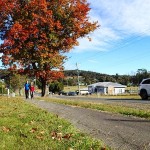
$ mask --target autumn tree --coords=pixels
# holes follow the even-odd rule
[[[9,66],[11,70],[12,69],[17,69],[21,73],[26,73],[32,76],[36,76],[41,81],[42,85],[42,96],[44,96],[46,87],[47,81],[56,79],[63,76],[61,70],[63,70],[63,64],[66,59],[65,53],[70,51],[73,47],[78,45],[78,39],[85,36],[89,33],[93,31],[98,27],[97,22],[90,22],[89,19],[88,13],[90,9],[89,5],[86,0],[0,0],[0,37],[3,42],[0,47],[0,52],[3,53],[2,57],[2,61],[5,66]]]
[[[6,85],[14,92],[17,92],[15,91],[19,90],[19,95],[21,95],[21,91],[24,86],[25,82],[26,82],[27,78],[26,76],[15,73],[10,72],[12,73],[8,74],[10,75],[6,77],[5,80]]]

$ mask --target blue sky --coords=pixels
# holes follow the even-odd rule
[[[127,74],[131,75],[136,73],[137,70],[142,68],[146,69],[150,72],[150,61],[149,63],[150,57],[150,0],[87,0],[90,4],[91,10],[89,14],[91,21],[98,21],[101,27],[91,34],[89,35],[92,39],[91,43],[87,38],[79,39],[79,43],[80,45],[76,47],[67,54],[69,59],[65,62],[64,67],[65,65],[65,70],[72,70],[76,69],[76,63],[78,63],[78,68],[81,70],[91,71],[108,74],[112,75],[117,73],[121,75],[123,74]]]
[[[126,74],[132,75],[136,73],[137,70],[142,68],[146,69],[150,72],[150,61],[149,63],[150,57],[150,0],[112,0],[87,0],[90,4],[91,10],[89,14],[91,20],[97,20],[101,26],[101,27],[91,34],[89,36],[93,39],[90,43],[87,38],[79,39],[80,45],[76,47],[71,51],[67,55],[69,58],[64,65],[66,70],[76,69],[76,62],[80,70],[92,71],[102,73],[111,74],[115,74],[117,73],[121,75]]]

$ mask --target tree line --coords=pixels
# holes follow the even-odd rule
[[[105,74],[89,71],[80,70],[79,73],[79,79],[80,85],[85,85],[85,86],[98,82],[116,82],[125,85],[129,86],[127,87],[134,86],[138,86],[142,79],[146,78],[150,78],[150,72],[145,69],[138,69],[135,73],[134,75],[118,75],[120,74],[112,75]],[[24,86],[24,84],[26,80],[34,82],[36,82],[36,88],[41,89],[42,87],[41,83],[39,80],[32,77],[32,78],[25,75],[21,75],[16,73],[9,72],[8,70],[0,70],[0,75],[4,80],[4,84],[2,81],[0,84],[0,94],[2,90],[2,83],[8,88],[14,92],[18,90],[20,95],[21,88],[22,89]],[[47,86],[52,93],[54,93],[62,91],[64,88],[64,86],[74,86],[78,85],[78,81],[77,79],[78,73],[77,75],[77,70],[65,70],[64,73],[64,78],[52,81],[51,82],[47,84]]]
[[[105,74],[89,71],[80,70],[79,73],[80,84],[85,85],[89,85],[98,82],[116,82],[124,85],[131,86],[138,86],[141,81],[145,78],[149,78],[150,76],[150,72],[145,69],[138,69],[134,74],[130,75],[119,75],[117,72],[115,75],[111,75]],[[64,85],[74,86],[78,84],[77,81],[77,70],[67,70],[65,71],[64,72],[65,77],[62,81]]]

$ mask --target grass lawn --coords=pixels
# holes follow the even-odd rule
[[[45,100],[61,104],[76,106],[86,108],[94,109],[102,111],[112,112],[113,113],[117,113],[125,115],[130,115],[143,118],[150,119],[150,104],[146,104],[145,108],[141,103],[142,106],[141,107],[139,106],[134,106],[134,108],[131,104],[127,105],[126,105],[122,103],[109,103],[111,104],[105,103],[88,102],[83,101],[79,99],[80,100],[71,99],[73,100],[63,99],[47,98],[43,98],[41,99],[45,99]],[[113,96],[112,98],[114,98]]]
[[[20,98],[12,98],[0,97],[0,149],[5,150],[61,150],[106,150],[105,145],[101,142],[95,139],[93,139],[75,129],[70,123],[64,120],[53,114],[51,114],[44,110],[38,108],[33,105],[29,104]]]
[[[100,98],[113,99],[129,99],[136,100],[134,99],[139,100],[137,99],[141,100],[141,97],[138,95],[132,95],[126,94],[122,95],[124,94],[120,95],[102,95],[94,93],[95,94],[89,95],[87,96],[89,97],[96,98]]]
[[[65,92],[73,91],[77,91],[78,90],[78,86],[65,86],[64,89]],[[88,87],[86,86],[80,86],[80,89]]]

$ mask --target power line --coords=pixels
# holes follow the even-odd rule
[[[118,44],[120,45],[113,49],[113,50],[101,55],[101,56],[108,55],[111,53],[115,53],[114,52],[119,50],[125,47],[127,47],[134,44],[134,43],[143,39],[144,37],[145,39],[145,32],[146,32],[150,31],[150,30],[146,30],[146,31],[142,33],[142,34],[135,37],[130,38],[127,40],[122,42],[126,43],[124,44]],[[138,57],[140,55],[140,57],[143,56],[141,57],[147,56],[148,53],[147,52],[144,56],[143,53],[141,54],[135,55],[131,57],[127,58],[126,58],[125,62],[122,62],[122,59],[120,64],[119,60],[118,62],[117,60],[117,65],[116,64],[112,65],[112,64],[108,67],[111,68],[115,67],[115,66],[129,63],[129,61],[131,62],[130,63],[135,61],[135,59],[132,59]],[[81,59],[77,62],[81,64],[83,63],[83,60],[90,59],[88,58],[93,58],[99,54],[100,53],[102,52],[98,52],[92,56],[88,57],[82,58],[82,60]],[[131,59],[132,61],[130,61]]]
[[[77,70],[78,82],[78,93],[80,96],[80,88],[79,75],[79,70],[77,62],[76,64]]]
[[[146,37],[142,37],[142,35],[146,34],[144,33],[149,31],[150,31],[150,30],[146,30],[145,32],[142,32],[142,34],[133,38],[127,39],[129,40],[124,41],[125,44],[120,44],[115,48],[111,51],[108,52],[107,50],[107,53],[103,54],[100,55],[103,56],[107,55],[111,53],[115,53],[114,52],[119,50],[125,47],[132,45],[136,42],[141,40]],[[102,51],[98,52],[93,55],[88,57],[82,58],[82,60],[81,59],[77,62],[81,64],[83,63],[83,60],[90,59],[88,58],[93,58],[103,52],[100,52]]]

